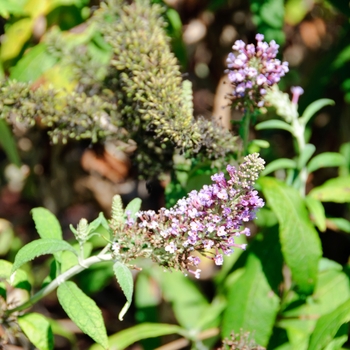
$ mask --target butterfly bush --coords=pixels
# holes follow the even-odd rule
[[[250,107],[262,107],[264,104],[264,97],[267,91],[273,86],[279,82],[281,78],[289,71],[288,62],[282,62],[276,58],[278,51],[279,45],[273,40],[268,43],[263,41],[264,37],[261,33],[256,35],[257,45],[251,44],[246,45],[242,40],[237,40],[232,48],[236,53],[229,53],[227,60],[227,68],[228,78],[232,87],[232,92],[227,96],[237,108],[242,109]]]
[[[114,241],[112,248],[114,252],[123,262],[127,263],[138,257],[149,257],[158,264],[167,268],[172,268],[193,274],[199,279],[201,270],[197,267],[201,261],[198,255],[192,253],[197,252],[213,260],[216,265],[222,265],[224,255],[230,255],[235,247],[245,249],[246,245],[235,243],[235,238],[241,235],[250,236],[250,228],[243,228],[243,224],[255,218],[256,211],[264,205],[264,203],[253,186],[264,166],[264,160],[256,153],[245,157],[243,162],[237,169],[231,165],[227,165],[228,180],[222,172],[216,174],[211,177],[213,184],[204,186],[200,191],[191,191],[187,197],[179,200],[175,206],[169,209],[163,208],[157,213],[151,210],[138,212],[136,221],[129,216],[122,228],[115,230]]]

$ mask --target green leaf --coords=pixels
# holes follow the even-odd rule
[[[0,120],[0,144],[10,162],[14,164],[18,167],[22,166],[21,165],[21,160],[19,155],[14,137],[5,121],[1,119]]]
[[[177,320],[181,326],[187,329],[198,329],[198,325],[201,321],[201,319],[209,307],[209,303],[192,280],[185,276],[180,271],[166,272],[153,268],[150,272],[154,274],[154,277],[158,280],[164,295],[164,299],[172,304],[173,311]]]
[[[344,156],[338,153],[334,152],[325,152],[316,156],[312,159],[310,161],[307,167],[308,172],[311,173],[321,168],[330,167],[337,167],[345,164],[345,160]]]
[[[277,159],[271,162],[266,166],[261,175],[264,176],[265,176],[277,170],[282,169],[296,169],[297,165],[295,161],[290,159],[284,158],[279,158],[281,159]]]
[[[18,81],[29,82],[33,82],[39,78],[45,71],[53,67],[57,60],[56,58],[52,57],[49,53],[47,49],[47,45],[43,43],[40,43],[29,50],[18,62],[15,66],[10,69],[10,79],[14,79]]]
[[[291,132],[289,133],[293,133],[293,129],[290,125],[283,121],[279,120],[273,120],[275,119],[266,121],[260,123],[255,126],[256,130],[271,129],[281,129]]]
[[[75,254],[77,254],[76,250],[68,243],[64,241],[57,239],[43,238],[45,239],[41,239],[35,240],[22,247],[18,252],[15,259],[12,269],[12,273],[18,269],[21,266],[27,262],[32,260],[37,257],[42,255],[51,254],[61,251],[69,250]]]
[[[0,16],[6,19],[7,19],[11,16],[9,15],[20,16],[24,16],[26,13],[24,9],[23,8],[26,1],[27,0],[8,0],[6,1],[1,1],[0,4]]]
[[[57,292],[58,300],[69,317],[83,332],[91,337],[95,341],[101,345],[106,349],[108,348],[108,339],[101,311],[97,306],[95,302],[80,290],[74,282],[68,281],[58,286]]]
[[[345,203],[350,202],[350,176],[345,177],[340,177],[331,179],[327,181],[322,185],[311,190],[309,196],[317,199],[323,202],[328,202]]]
[[[6,279],[9,284],[16,288],[27,290],[29,293],[31,289],[31,286],[29,282],[28,277],[26,272],[22,270],[17,270],[15,274],[12,277],[11,274],[13,264],[5,260],[0,259],[0,279],[4,278],[5,279]]]
[[[22,316],[18,317],[18,323],[22,330],[31,342],[40,350],[50,350],[54,348],[53,339],[53,335],[49,321],[42,315],[37,313],[27,313]]]
[[[279,299],[270,286],[263,271],[263,267],[260,260],[254,254],[250,254],[245,267],[245,271],[235,282],[232,286],[228,294],[228,303],[223,316],[222,331],[223,337],[229,336],[232,331],[239,333],[241,329],[252,332],[257,343],[263,346],[266,346],[272,333],[273,326],[279,309]]]
[[[350,171],[350,142],[346,142],[348,143],[343,143],[340,147],[339,153],[342,154],[345,159],[345,164],[339,167],[339,175],[342,177],[348,176]]]
[[[306,144],[302,152],[299,157],[298,164],[298,168],[300,169],[304,168],[307,163],[315,152],[316,148],[313,144]]]
[[[0,59],[4,62],[12,59],[18,56],[22,49],[24,44],[29,40],[32,34],[34,23],[34,19],[27,17],[17,21],[8,27],[5,33],[4,39],[1,44]]]
[[[124,215],[125,219],[129,216],[126,214],[129,214],[130,218],[135,219],[136,219],[136,213],[140,210],[142,202],[143,201],[139,198],[135,198],[126,206]]]
[[[327,218],[327,223],[329,228],[335,231],[343,231],[347,233],[350,233],[350,221],[343,218]]]
[[[280,227],[280,239],[284,258],[291,271],[293,279],[296,283],[301,293],[311,294],[317,279],[317,266],[322,253],[320,240],[316,231],[310,221],[303,200],[295,189],[287,186],[273,178],[260,178],[259,183],[270,207],[275,213],[278,219]]]
[[[186,330],[178,326],[169,324],[151,323],[144,323],[119,332],[113,335],[108,338],[110,347],[114,350],[124,350],[129,346],[140,340],[149,338],[162,336],[172,334],[179,334],[184,336],[188,335],[187,334]],[[92,346],[91,345],[90,350],[98,350],[102,348],[96,344]]]
[[[132,300],[133,290],[133,279],[132,274],[130,270],[126,265],[122,263],[117,261],[113,266],[113,270],[120,286],[127,300],[127,301],[120,313],[118,317],[121,322],[123,319],[123,317],[126,313],[131,304]]]
[[[319,110],[325,106],[330,105],[334,105],[335,103],[333,100],[329,99],[320,99],[311,103],[305,110],[303,114],[299,119],[304,125],[306,125],[314,114],[319,111]]]
[[[326,221],[325,210],[321,202],[318,200],[309,196],[308,195],[305,199],[305,203],[310,213],[312,220],[320,231],[323,232],[326,230]]]
[[[38,233],[41,238],[45,238],[62,239],[62,230],[59,222],[55,216],[47,209],[42,207],[38,207],[31,210],[36,229]]]
[[[268,148],[270,147],[270,143],[268,141],[260,139],[255,139],[250,142],[250,143],[260,148]]]
[[[316,324],[316,326],[311,336],[309,345],[308,350],[321,350],[331,342],[342,324],[350,321],[350,299],[345,302],[333,311],[319,318]]]
[[[4,256],[8,253],[12,246],[14,239],[14,232],[12,226],[10,222],[4,219],[0,218],[0,256]]]

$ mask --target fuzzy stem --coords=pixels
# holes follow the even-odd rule
[[[249,139],[250,124],[251,116],[250,110],[246,109],[245,114],[242,120],[241,125],[241,136],[243,140],[243,154],[246,155],[248,154],[248,149],[247,151]]]
[[[93,256],[81,261],[79,264],[74,266],[62,274],[58,276],[50,283],[44,288],[39,291],[35,294],[28,300],[22,304],[12,309],[6,310],[6,314],[9,315],[15,312],[24,310],[30,307],[38,301],[50,293],[54,290],[61,284],[68,280],[72,277],[84,270],[97,263],[104,261],[108,261],[113,259],[111,254],[104,254],[105,248],[102,252],[97,255]]]

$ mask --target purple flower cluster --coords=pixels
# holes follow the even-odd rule
[[[239,54],[229,53],[227,60],[227,68],[228,78],[233,88],[232,93],[227,96],[237,108],[245,109],[250,106],[257,107],[262,107],[264,104],[264,96],[269,88],[280,81],[280,78],[286,74],[289,70],[288,66],[288,62],[282,62],[276,58],[279,46],[273,39],[269,44],[263,41],[264,37],[261,33],[256,35],[257,45],[251,44],[246,45],[242,40],[237,40],[232,48]]]
[[[251,231],[247,228],[242,228],[243,224],[255,218],[256,210],[265,204],[252,187],[264,167],[264,160],[256,153],[245,157],[244,161],[237,170],[234,166],[228,165],[227,170],[230,178],[226,179],[222,172],[212,176],[213,184],[204,186],[200,191],[191,191],[187,197],[179,200],[173,208],[169,209],[162,208],[157,214],[153,211],[144,211],[138,212],[138,222],[128,220],[124,229],[124,233],[134,231],[138,231],[137,239],[138,243],[134,242],[133,247],[143,245],[145,251],[149,252],[149,257],[162,266],[190,272],[198,278],[201,270],[197,268],[200,262],[200,258],[192,253],[196,251],[215,261],[215,265],[223,265],[223,255],[231,255],[235,246],[245,250],[245,245],[236,244],[234,238],[242,234],[249,236]]]

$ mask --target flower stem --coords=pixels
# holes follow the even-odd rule
[[[12,309],[6,310],[6,314],[9,315],[15,312],[21,311],[26,309],[30,307],[38,301],[50,293],[54,290],[61,284],[65,282],[69,279],[82,271],[99,262],[112,260],[112,254],[103,254],[103,251],[97,255],[89,257],[89,258],[82,260],[79,264],[74,266],[57,277],[50,283],[44,288],[39,291],[35,294],[28,300],[22,304]]]
[[[251,114],[249,110],[247,108],[242,119],[240,129],[240,134],[243,140],[243,154],[246,155],[248,154],[248,146],[249,138],[250,126]]]

